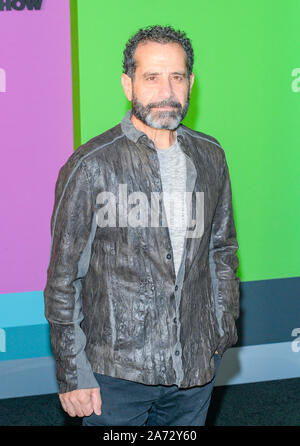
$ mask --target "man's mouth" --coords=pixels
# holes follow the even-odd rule
[[[177,107],[169,106],[161,106],[157,107],[153,107],[154,109],[167,110],[172,110],[176,108]]]

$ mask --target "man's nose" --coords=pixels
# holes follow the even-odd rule
[[[172,86],[170,79],[161,79],[161,81],[159,87],[159,92],[160,96],[162,99],[169,98],[172,94],[173,93]]]

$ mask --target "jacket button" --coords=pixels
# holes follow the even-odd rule
[[[174,323],[177,323],[177,319],[176,316],[173,320]]]
[[[175,285],[175,291],[179,290],[178,289],[178,285]]]
[[[176,357],[177,356],[181,353],[177,350],[175,352]]]
[[[166,255],[167,259],[171,259],[171,254],[169,253]]]

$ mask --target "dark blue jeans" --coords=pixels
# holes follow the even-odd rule
[[[102,401],[102,414],[99,416],[94,413],[88,417],[83,417],[82,426],[204,426],[215,380],[216,374],[212,381],[202,386],[198,386],[180,389],[175,385],[170,386],[158,385],[148,385],[95,373],[95,376],[100,386],[101,397]],[[216,373],[219,366],[221,359],[219,355],[214,354]]]

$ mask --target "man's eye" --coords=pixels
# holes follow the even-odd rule
[[[146,79],[151,81],[156,79],[156,77],[154,76],[150,76]]]
[[[174,79],[177,81],[181,81],[182,80],[182,76],[177,75],[173,77],[175,78]]]

